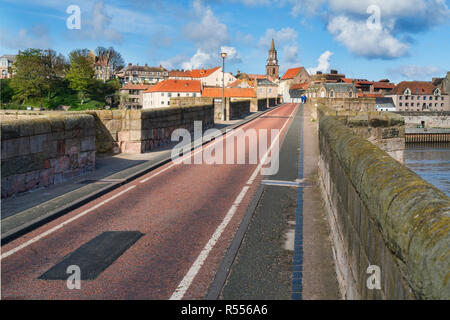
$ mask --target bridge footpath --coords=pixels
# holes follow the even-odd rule
[[[311,104],[306,104],[304,108],[300,107],[295,116],[283,141],[280,151],[280,169],[277,175],[264,177],[260,190],[261,195],[256,204],[245,234],[235,257],[224,286],[220,294],[220,299],[340,299],[339,288],[334,265],[329,226],[317,182],[319,149],[318,144],[318,120],[312,115]],[[217,289],[212,286],[210,290],[211,298]],[[224,273],[229,269],[224,268]]]

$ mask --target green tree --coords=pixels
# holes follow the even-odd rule
[[[3,103],[7,103],[11,102],[14,92],[10,85],[11,80],[9,79],[0,79],[0,102]]]
[[[66,76],[70,83],[70,87],[80,93],[81,100],[81,104],[84,104],[85,94],[89,87],[93,83],[94,75],[95,75],[94,68],[94,63],[89,55],[89,50],[85,49],[79,49],[71,52],[69,55],[70,66]]]
[[[11,86],[14,91],[14,98],[22,102],[25,100],[32,98],[39,98],[41,107],[42,107],[44,94],[50,89],[50,80],[48,76],[49,72],[48,67],[44,62],[44,54],[43,50],[30,48],[20,52],[19,53],[13,66],[15,74],[11,81]]]

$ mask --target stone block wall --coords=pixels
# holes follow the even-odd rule
[[[422,124],[423,120],[426,128],[450,128],[450,111],[443,111],[441,112],[394,112],[397,114],[402,115],[405,120],[406,127],[417,128],[417,126]]]
[[[363,111],[367,112],[370,111],[376,111],[375,98],[310,98],[311,103],[314,105],[316,104],[321,105],[326,105],[330,108],[334,110],[341,111]]]
[[[449,253],[450,233],[450,198],[373,144],[354,132],[340,121],[319,107],[319,180],[330,223],[336,267],[341,290],[346,299],[450,299],[450,257]],[[367,285],[368,277],[367,268],[373,264],[380,268],[380,289],[370,289]]]
[[[43,187],[64,182],[87,171],[95,169],[95,130],[94,116],[77,114],[71,115],[64,114],[19,118],[19,120],[4,120],[1,124],[1,187],[2,199],[34,188]]]
[[[86,111],[95,117],[96,121],[96,144],[97,152],[128,153],[141,153],[148,152],[160,146],[162,146],[170,142],[172,133],[175,129],[184,128],[193,132],[194,126],[194,121],[202,121],[203,130],[214,126],[214,109],[213,105],[199,105],[201,106],[160,108],[143,110],[106,110]]]
[[[251,104],[250,100],[240,100],[238,101],[233,101],[228,105],[229,107],[227,111],[228,116],[228,120],[240,119],[243,118],[250,113],[250,104]]]
[[[359,135],[380,148],[399,162],[404,163],[405,139],[405,122],[402,116],[387,112],[366,112],[344,111],[331,111],[330,114],[350,128]]]

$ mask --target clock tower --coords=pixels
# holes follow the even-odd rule
[[[270,47],[266,68],[266,76],[269,76],[276,80],[279,78],[279,68],[276,48],[275,50],[274,40],[272,39],[271,49]]]

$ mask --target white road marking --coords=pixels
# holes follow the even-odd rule
[[[1,255],[0,260],[1,260],[9,256],[30,245],[45,237],[54,232],[62,228],[66,225],[80,218],[90,212],[100,207],[118,197],[131,190],[137,186],[133,185],[126,189],[107,199],[90,208],[71,218],[52,228],[35,237],[13,249],[10,250]]]
[[[170,300],[181,300],[189,288],[193,281],[209,254],[212,249],[219,239],[221,235],[233,217],[240,203],[250,187],[245,185],[237,197],[221,223],[218,227],[193,264],[174,292],[170,298]]]

